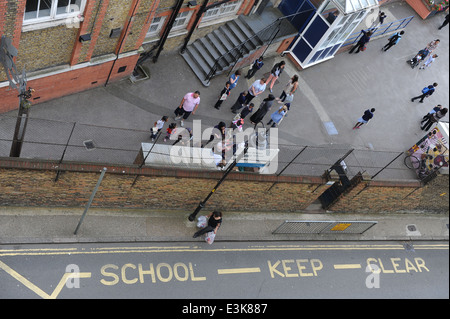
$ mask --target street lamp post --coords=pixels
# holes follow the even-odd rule
[[[10,39],[3,35],[0,41],[0,62],[4,67],[6,75],[9,81],[10,88],[17,89],[19,93],[19,112],[17,117],[13,140],[10,152],[10,157],[20,157],[20,155],[26,128],[28,122],[29,110],[31,103],[29,100],[35,90],[31,88],[27,88],[27,82],[25,69],[23,69],[21,76],[18,74],[14,59],[17,55],[18,51],[12,44]]]
[[[233,163],[229,165],[229,166],[222,177],[204,200],[201,202],[199,204],[195,211],[191,214],[188,216],[189,221],[194,221],[195,218],[198,213],[205,207],[206,203],[209,199],[223,182],[241,159],[243,158],[248,151],[249,146],[247,141],[245,147],[242,153],[239,157],[235,157]]]

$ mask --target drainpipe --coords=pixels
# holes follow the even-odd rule
[[[170,17],[166,27],[162,36],[159,43],[158,49],[154,57],[153,58],[153,62],[156,63],[159,57],[159,56],[163,49],[165,43],[172,28],[176,18],[177,17],[182,6],[184,1],[182,0],[178,0],[178,1]]]

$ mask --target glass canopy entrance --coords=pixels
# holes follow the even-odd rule
[[[299,30],[300,32],[297,38],[288,51],[284,52],[289,54],[299,63],[302,68],[306,68],[318,63],[331,59],[348,37],[362,21],[370,10],[378,5],[378,0],[327,0],[323,1],[317,0],[310,0],[317,9],[309,22],[303,30]],[[297,0],[283,0],[282,4],[291,1],[299,1]]]

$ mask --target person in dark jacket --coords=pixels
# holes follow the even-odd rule
[[[358,121],[353,128],[354,129],[358,129],[364,124],[368,123],[373,117],[373,113],[375,112],[375,108],[371,108],[369,111],[369,109],[365,111],[363,115]]]
[[[353,53],[354,52],[356,48],[356,52],[354,53],[359,53],[362,48],[369,42],[372,35],[372,33],[371,31],[367,31],[361,30],[362,36],[358,41],[352,48],[349,52],[349,54]]]
[[[264,64],[263,61],[263,57],[258,58],[260,59],[255,60],[253,64],[251,70],[250,68],[246,77],[247,79],[251,79],[256,73],[256,72],[262,68]]]
[[[272,94],[268,94],[270,95],[265,99],[264,99],[259,108],[250,118],[250,121],[255,125],[262,121],[264,117],[270,109],[272,105],[275,98]]]
[[[445,17],[445,19],[443,23],[438,29],[440,30],[444,27],[449,23],[449,14],[447,14]],[[448,8],[447,11],[448,12]]]
[[[437,83],[433,83],[433,84],[426,87],[422,90],[422,94],[418,96],[412,98],[411,100],[413,103],[416,99],[420,99],[419,103],[423,103],[423,101],[425,97],[427,98],[432,95],[435,91],[435,87],[439,86],[438,85]]]
[[[422,130],[426,131],[430,129],[433,124],[438,122],[447,114],[448,110],[447,108],[443,108],[438,110],[433,113],[431,112],[426,115],[428,115],[427,120],[426,122],[422,123],[421,128]]]
[[[393,46],[397,44],[401,39],[403,34],[404,34],[404,31],[401,31],[396,33],[391,37],[389,38],[389,42],[381,49],[386,52],[388,50]]]

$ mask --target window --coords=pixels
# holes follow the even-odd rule
[[[225,3],[217,7],[207,10],[203,17],[202,21],[215,19],[219,17],[235,14],[238,10],[242,4],[242,0],[238,0],[233,2]]]
[[[77,15],[83,11],[86,0],[27,0],[26,3],[24,18],[24,24],[45,21],[49,21],[59,19],[63,19],[72,16]]]
[[[150,25],[149,29],[147,33],[147,36],[153,36],[158,35],[159,32],[162,28],[164,24],[165,18],[166,17],[154,17]]]
[[[177,17],[174,22],[172,29],[173,30],[182,29],[180,28],[186,27],[189,21],[192,11],[185,11],[180,13],[179,13]]]

